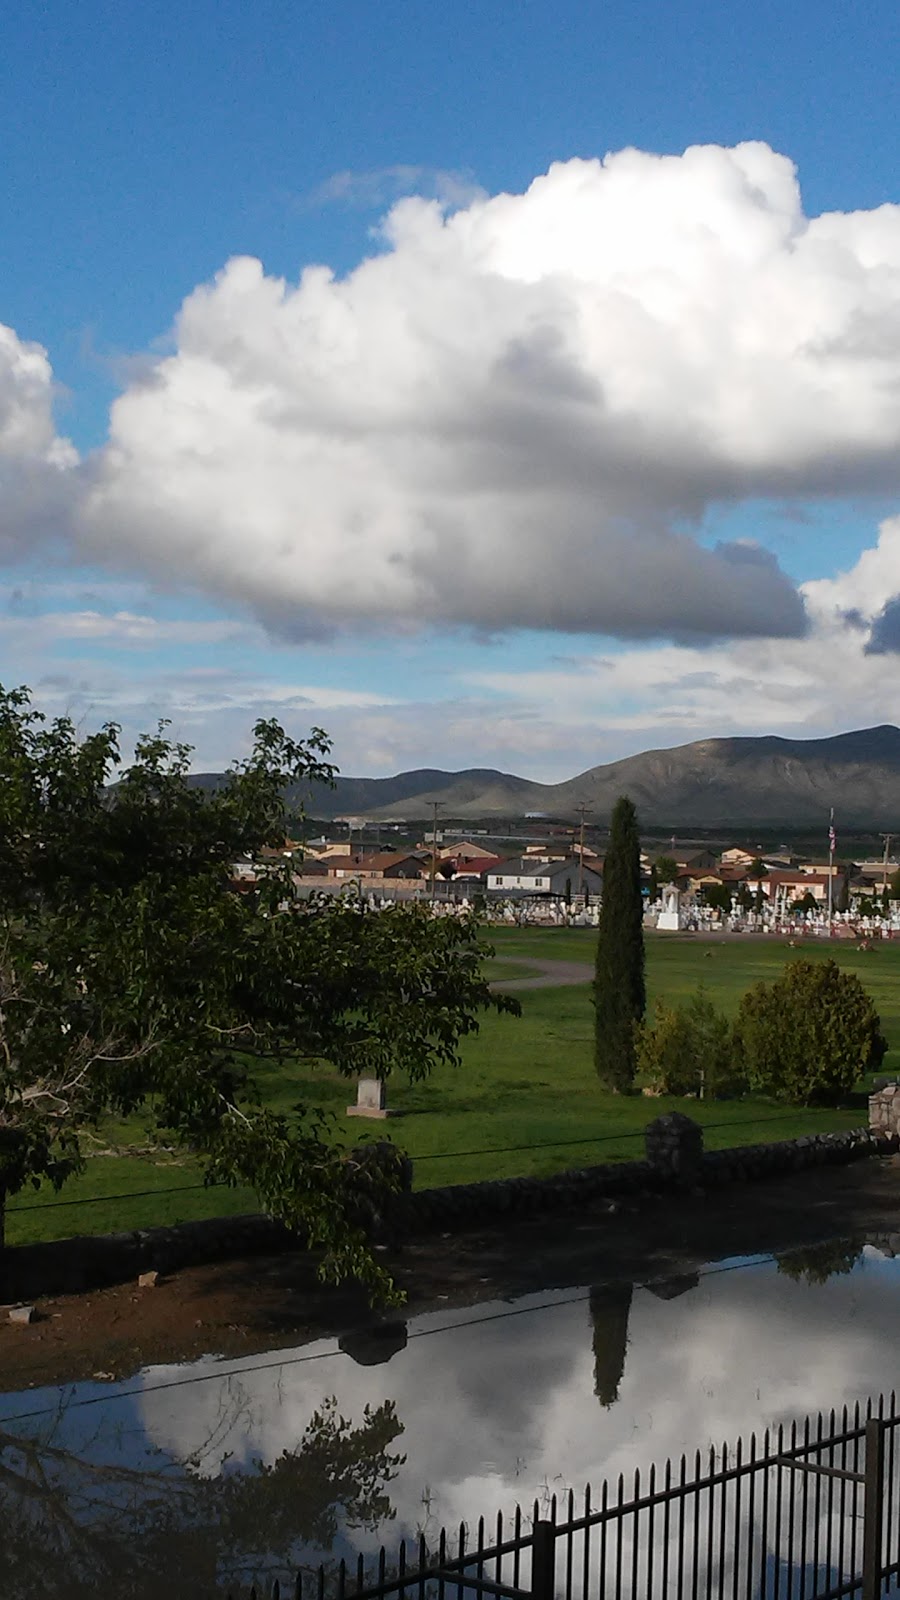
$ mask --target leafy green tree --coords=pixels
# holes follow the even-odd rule
[[[732,895],[726,883],[714,883],[706,886],[703,891],[704,902],[709,908],[718,910],[727,915],[732,911]]]
[[[655,871],[658,884],[663,885],[672,883],[677,879],[679,870],[676,861],[669,855],[662,855],[657,857],[653,865]]]
[[[373,1288],[387,1285],[367,1246],[362,1217],[372,1214],[373,1167],[345,1155],[318,1109],[300,1104],[288,1116],[263,1105],[255,1075],[265,1061],[326,1062],[346,1075],[425,1077],[436,1065],[455,1062],[460,1039],[477,1028],[479,1010],[495,1003],[481,973],[485,952],[474,920],[433,919],[425,907],[404,905],[373,913],[359,896],[296,900],[289,861],[268,858],[245,892],[236,892],[233,862],[256,859],[285,840],[285,790],[290,783],[331,780],[327,737],[319,730],[297,743],[274,721],[257,722],[250,757],[234,765],[213,795],[189,780],[190,748],[159,733],[139,740],[132,764],[120,774],[118,729],[111,724],[81,740],[68,718],[47,723],[33,708],[27,690],[0,691],[0,1214],[6,1197],[46,1179],[58,1187],[84,1166],[84,1135],[108,1112],[123,1117],[145,1107],[161,1134],[197,1154],[209,1179],[252,1186],[265,1209],[284,1220],[321,1253],[324,1276],[361,1275]],[[402,1184],[400,1153],[392,1171],[380,1162],[381,1182]]]
[[[753,859],[748,870],[748,876],[754,881],[767,877],[769,875],[768,869],[761,858],[758,856]]]
[[[755,905],[755,895],[750,889],[746,881],[742,881],[739,885],[736,894],[737,903],[740,909],[745,913],[754,909]]]
[[[900,899],[900,867],[891,876],[889,883],[889,892],[891,900],[896,900]]]
[[[833,959],[813,962],[802,960],[789,963],[780,977],[771,983],[760,982],[742,997],[737,1024],[747,1078],[752,1088],[789,1104],[835,1104],[851,1091],[859,1076],[879,1068],[887,1047],[873,1003],[856,974],[842,971]]]
[[[819,903],[814,895],[809,891],[805,891],[803,895],[792,902],[790,908],[791,912],[803,914],[819,910]]]
[[[602,1083],[619,1092],[630,1090],[634,1078],[636,1054],[636,1026],[642,1019],[646,1005],[639,834],[635,807],[627,797],[621,797],[613,809],[603,875],[603,893],[600,907],[594,983],[595,1027],[595,1065]]]
[[[731,1097],[742,1092],[745,1086],[742,1075],[740,1054],[731,1021],[715,1008],[702,985],[686,1004],[679,1006],[657,1004],[653,1026],[640,1029],[638,1052],[638,1072],[656,1092],[678,1096]]]

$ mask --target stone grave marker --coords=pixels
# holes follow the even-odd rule
[[[375,1119],[382,1119],[397,1114],[386,1107],[386,1093],[384,1081],[376,1078],[360,1077],[358,1084],[357,1104],[347,1107],[347,1115]]]

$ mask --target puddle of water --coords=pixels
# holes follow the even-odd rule
[[[740,1259],[644,1287],[621,1284],[564,1291],[422,1316],[372,1337],[357,1334],[259,1357],[150,1368],[123,1385],[86,1384],[0,1396],[0,1592],[9,1600],[96,1595],[108,1581],[118,1598],[210,1593],[226,1582],[242,1587],[263,1573],[283,1575],[292,1565],[374,1551],[377,1545],[490,1516],[642,1466],[894,1387],[900,1290],[900,1265],[883,1240],[858,1250],[840,1242],[785,1259]]]

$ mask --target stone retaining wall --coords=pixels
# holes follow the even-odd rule
[[[648,1151],[655,1159],[602,1164],[545,1177],[517,1178],[435,1188],[397,1195],[379,1228],[385,1238],[456,1229],[518,1217],[577,1208],[595,1200],[628,1196],[639,1201],[696,1188],[705,1191],[734,1182],[747,1182],[894,1152],[900,1147],[898,1135],[865,1128],[703,1153],[697,1151],[696,1125],[672,1113],[682,1127],[663,1117],[648,1130]],[[155,1269],[163,1274],[189,1266],[270,1253],[299,1245],[282,1225],[263,1215],[244,1215],[109,1235],[75,1237],[48,1243],[11,1247],[0,1253],[0,1303],[50,1294],[76,1292],[135,1279],[139,1272]],[[693,1154],[687,1168],[674,1157],[680,1139],[685,1139]]]
[[[406,1231],[417,1232],[574,1207],[599,1198],[615,1199],[623,1195],[648,1199],[685,1188],[685,1182],[677,1170],[671,1171],[646,1160],[598,1165],[541,1178],[508,1179],[416,1191],[398,1200],[392,1220]],[[793,1140],[701,1153],[692,1186],[705,1190],[733,1183],[783,1175],[829,1164],[843,1164],[869,1156],[891,1154],[900,1147],[897,1136],[882,1136],[863,1126],[846,1132],[813,1135]]]

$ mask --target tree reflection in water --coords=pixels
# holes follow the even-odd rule
[[[91,1460],[98,1438],[79,1441],[78,1453],[59,1442],[63,1411],[40,1436],[14,1435],[0,1427],[0,1592],[5,1600],[83,1600],[108,1591],[120,1600],[175,1600],[282,1574],[311,1547],[317,1561],[332,1548],[341,1528],[373,1530],[395,1515],[387,1488],[406,1458],[390,1449],[403,1431],[393,1401],[365,1410],[357,1427],[339,1414],[335,1400],[329,1398],[312,1417],[297,1447],[271,1462],[249,1461],[238,1470],[221,1454],[215,1462],[216,1441],[236,1424],[235,1404],[226,1405],[203,1449],[186,1462],[174,1461],[146,1445],[141,1464]]]
[[[618,1400],[621,1381],[624,1373],[628,1342],[628,1327],[633,1291],[633,1283],[612,1283],[592,1287],[589,1296],[589,1307],[593,1330],[594,1374],[594,1392],[603,1407],[608,1408]]]
[[[781,1274],[810,1285],[820,1285],[826,1283],[831,1277],[849,1274],[863,1258],[863,1245],[855,1239],[837,1238],[815,1246],[794,1250],[776,1257],[777,1270]]]

